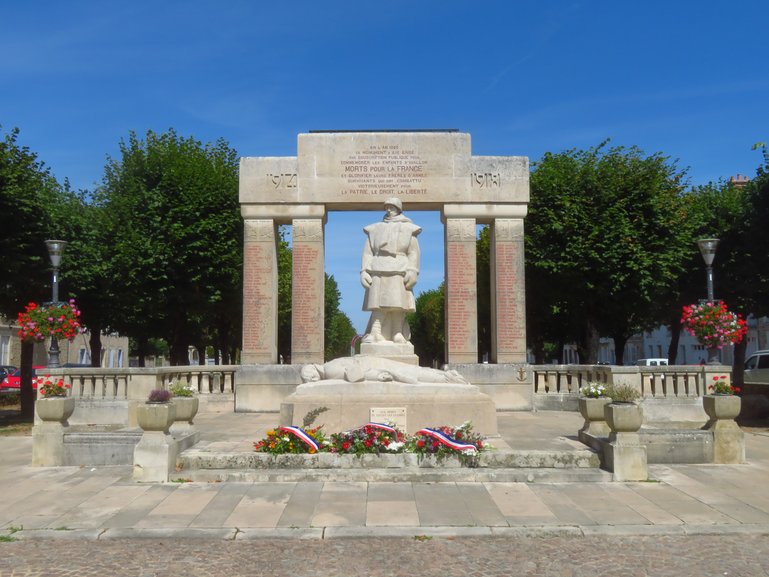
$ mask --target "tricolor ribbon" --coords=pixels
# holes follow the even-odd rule
[[[301,428],[293,426],[285,426],[280,428],[280,432],[287,432],[292,434],[301,440],[311,448],[317,452],[319,449],[319,447],[315,440],[303,430]]]
[[[360,428],[366,428],[366,427],[383,430],[397,435],[397,430],[389,425],[378,423],[370,422]]]
[[[453,438],[438,430],[427,428],[418,430],[416,434],[428,436],[439,441],[442,444],[457,451],[465,451],[467,450],[476,452],[478,448],[474,445],[469,443],[463,443]]]

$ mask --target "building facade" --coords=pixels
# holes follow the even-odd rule
[[[16,322],[0,317],[0,365],[19,366],[21,357],[21,342],[18,336],[19,327]],[[113,334],[101,336],[102,349],[99,367],[111,368],[128,367],[128,338]],[[60,364],[71,366],[80,365],[91,366],[91,349],[89,341],[90,334],[86,332],[79,335],[71,342],[65,340],[59,341],[60,355]],[[47,349],[49,345],[49,339],[44,342],[35,344],[33,356],[33,365],[43,366],[47,364]]]

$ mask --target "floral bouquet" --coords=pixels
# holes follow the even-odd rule
[[[721,348],[725,345],[740,343],[747,331],[747,322],[735,313],[728,311],[726,304],[721,301],[715,302],[707,302],[684,306],[681,322],[687,332],[693,336],[703,345],[708,348]]]
[[[175,397],[193,397],[195,392],[192,384],[184,381],[175,381],[170,385],[170,389],[171,394]]]
[[[21,340],[27,342],[42,342],[47,337],[52,336],[72,341],[82,330],[79,318],[81,313],[77,308],[73,299],[66,303],[57,303],[38,305],[33,302],[29,303],[23,312],[19,313],[18,318],[19,330],[18,335]]]
[[[457,427],[450,427],[446,426],[422,429],[407,441],[406,451],[424,455],[434,455],[440,460],[450,455],[456,455],[475,456],[479,452],[485,449],[482,436],[473,432],[472,424],[469,420]]]
[[[369,423],[359,428],[351,431],[331,434],[330,439],[329,450],[336,453],[362,455],[360,454],[373,453],[378,454],[386,452],[393,453],[401,452],[405,446],[405,437],[403,433],[390,425],[377,423]]]
[[[322,431],[322,427],[307,429],[291,426],[283,426],[276,429],[267,431],[267,436],[263,439],[254,443],[254,447],[257,452],[266,452],[274,455],[285,454],[313,454],[325,449],[327,442]]]
[[[730,383],[727,375],[713,376],[713,383],[708,386],[708,388],[713,394],[720,395],[732,395],[740,392],[740,387],[733,387]]]
[[[605,384],[596,382],[588,382],[584,387],[580,388],[580,393],[583,397],[594,398],[599,398],[608,396],[607,393],[607,387]]]
[[[34,379],[34,384],[38,391],[39,395],[45,398],[58,397],[66,397],[68,393],[67,392],[72,386],[68,384],[65,384],[62,379],[54,380],[51,379],[50,375],[44,375],[46,376]]]

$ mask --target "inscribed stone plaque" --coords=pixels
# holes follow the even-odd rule
[[[527,203],[529,198],[529,171],[527,157],[472,156],[470,134],[450,131],[418,132],[336,132],[302,134],[298,135],[297,157],[247,157],[240,160],[240,203],[287,204],[378,205],[389,196],[397,196],[410,205],[426,205],[438,208],[445,203]]]
[[[244,262],[243,277],[243,345],[242,358],[249,363],[268,363],[277,361],[276,337],[277,333],[277,277],[276,232],[273,220],[247,220],[245,224]]]
[[[478,361],[477,339],[476,234],[475,219],[446,219],[446,341],[449,363],[473,363]]]
[[[493,347],[496,351],[495,361],[499,363],[518,362],[526,362],[524,255],[523,232],[523,221],[519,219],[500,219],[495,222],[493,231],[492,246],[494,269],[494,285],[492,297],[492,331]]]
[[[293,224],[293,257],[292,262],[293,272],[292,295],[292,363],[323,363],[324,343],[324,271],[323,224],[321,219],[294,219]]]
[[[370,407],[370,421],[373,422],[385,424],[389,424],[402,431],[407,431],[407,409],[404,407],[398,407],[394,408],[388,407]]]

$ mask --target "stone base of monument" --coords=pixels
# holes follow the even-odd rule
[[[419,358],[414,352],[413,344],[409,343],[396,343],[387,341],[385,342],[361,343],[360,348],[360,355],[374,356],[413,365],[419,365]]]
[[[408,384],[396,382],[377,382],[367,381],[356,383],[338,380],[300,384],[294,392],[281,404],[280,425],[302,426],[304,418],[309,412],[323,407],[327,409],[316,418],[313,426],[322,425],[327,433],[339,432],[353,429],[372,421],[390,420],[403,431],[412,434],[424,427],[455,426],[471,420],[475,432],[487,436],[498,435],[496,409],[493,400],[473,385],[448,383],[434,384],[430,383]],[[388,414],[394,418],[387,419]]]

